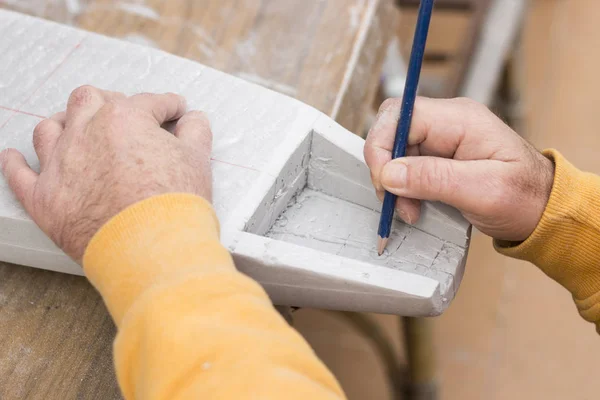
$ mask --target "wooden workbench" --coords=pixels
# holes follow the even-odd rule
[[[361,132],[365,115],[373,100],[387,43],[397,19],[391,0],[336,0],[308,2],[304,0],[247,0],[243,2],[232,0],[147,0],[144,5],[105,0],[75,2],[80,6],[73,10],[72,2],[35,1],[7,2],[0,1],[0,7],[21,11],[96,32],[161,48],[169,52],[192,59],[299,99],[329,114],[350,130]],[[84,278],[0,263],[0,399],[97,399],[121,398],[114,376],[111,345],[115,334],[115,328],[99,296]]]

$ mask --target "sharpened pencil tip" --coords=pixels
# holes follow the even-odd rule
[[[383,238],[379,236],[378,237],[378,244],[377,246],[378,254],[380,257],[383,253],[386,247],[388,240],[388,238]]]

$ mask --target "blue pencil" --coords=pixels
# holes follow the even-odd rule
[[[393,159],[405,156],[408,138],[417,91],[425,47],[430,23],[434,0],[421,0],[409,63],[405,86],[401,106],[400,118],[397,126],[392,156]],[[378,232],[378,254],[381,255],[385,248],[390,235],[394,212],[397,196],[386,191],[382,208]]]

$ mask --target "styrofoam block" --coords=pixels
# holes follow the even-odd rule
[[[375,236],[379,207],[362,154],[364,142],[318,111],[296,100],[207,67],[154,49],[112,39],[8,11],[0,12],[0,147],[15,147],[24,153],[32,166],[39,166],[31,142],[33,128],[42,119],[64,109],[70,92],[80,85],[89,84],[130,95],[139,92],[177,92],[187,97],[189,108],[204,110],[210,119],[214,138],[212,158],[214,205],[222,227],[222,242],[232,253],[239,268],[262,283],[275,302],[286,304],[336,309],[397,313],[407,315],[433,315],[443,311],[460,283],[468,246],[469,225],[456,210],[439,204],[423,203],[423,219],[412,228],[396,220],[388,254],[380,259],[374,254]],[[31,221],[8,189],[4,180],[0,178],[0,260],[70,273],[82,273]],[[294,221],[281,230],[284,217]],[[304,200],[306,207],[303,211],[295,210]]]

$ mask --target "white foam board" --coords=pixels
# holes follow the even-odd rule
[[[264,286],[275,303],[333,309],[380,312],[408,315],[433,315],[441,313],[453,298],[461,280],[469,242],[470,226],[456,210],[440,204],[424,203],[422,219],[412,227],[396,221],[388,252],[381,257],[375,254],[376,230],[380,206],[373,190],[362,154],[364,142],[315,109],[294,99],[188,60],[153,49],[105,37],[12,12],[0,10],[0,147],[14,147],[22,151],[33,168],[39,167],[31,142],[33,127],[44,118],[64,109],[70,92],[79,86],[87,84],[128,94],[143,92],[176,92],[186,96],[190,109],[200,109],[208,114],[214,133],[213,163],[214,205],[222,226],[222,241],[231,252],[240,270],[256,279]],[[30,220],[4,182],[0,178],[0,260],[28,266],[81,275],[81,269],[58,249]]]

